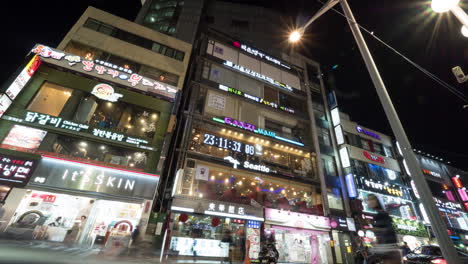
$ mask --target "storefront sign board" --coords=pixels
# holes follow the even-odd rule
[[[103,62],[98,60],[94,61],[85,59],[78,56],[62,52],[43,45],[38,44],[33,48],[32,52],[37,54],[45,62],[86,74],[108,81],[129,87],[136,90],[164,97],[170,101],[174,101],[178,88],[149,78],[144,77],[135,73],[129,73],[129,71],[121,67],[119,68],[115,65],[110,64],[106,65],[101,65]]]
[[[1,154],[0,152],[0,184],[3,185],[18,187],[23,187],[27,184],[36,168],[38,160],[29,159],[15,156],[11,155]]]
[[[401,170],[398,161],[392,158],[382,156],[378,154],[368,151],[366,151],[360,148],[346,144],[344,145],[348,150],[350,160],[351,159],[357,160],[372,164],[377,165],[381,167],[389,169],[394,171],[401,172]]]
[[[107,195],[135,198],[153,199],[153,196],[159,181],[160,176],[116,169],[108,167],[94,165],[51,157],[44,156],[33,175],[29,184],[32,185],[58,188],[66,190],[74,190],[99,193]]]
[[[269,208],[265,208],[265,221],[271,224],[298,228],[309,229],[327,230],[330,229],[330,221],[328,217],[319,216],[293,212]]]
[[[173,200],[172,207],[173,211],[180,211],[197,213],[216,216],[233,218],[236,219],[241,219],[258,221],[262,221],[264,220],[262,211],[255,207],[247,205],[243,205],[232,203],[220,201],[208,200],[192,200],[187,198],[181,197],[177,197]]]

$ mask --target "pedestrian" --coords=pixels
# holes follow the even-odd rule
[[[135,244],[138,239],[140,232],[138,224],[133,231],[131,235],[132,240],[132,244]]]
[[[357,243],[357,248],[354,256],[355,264],[365,264],[367,263],[368,253],[368,249],[367,247],[363,245],[362,241],[359,238],[359,241]]]
[[[403,244],[400,248],[402,253],[402,256],[405,256],[411,253],[411,250],[408,245],[407,242],[403,242]]]
[[[229,254],[228,259],[229,263],[232,264],[233,252],[233,241],[234,243],[231,233],[231,231],[227,229],[225,232],[221,242],[228,243],[229,250]]]
[[[371,255],[370,259],[379,259],[385,264],[400,264],[402,259],[401,253],[397,244],[397,236],[392,224],[392,220],[388,213],[387,213],[379,200],[376,195],[370,193],[367,197],[367,203],[368,207],[377,212],[373,219],[371,231],[373,231],[375,237],[377,242],[370,250]]]

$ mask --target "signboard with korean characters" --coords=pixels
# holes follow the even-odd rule
[[[66,68],[102,79],[108,81],[129,87],[139,91],[145,92],[163,97],[170,101],[174,101],[178,88],[174,86],[148,78],[139,75],[119,66],[98,60],[87,60],[78,56],[62,52],[40,44],[38,44],[33,48],[32,52],[38,55],[45,62]]]
[[[95,127],[92,127],[86,124],[78,123],[68,120],[62,119],[62,118],[34,112],[27,111],[24,119],[15,118],[7,116],[4,117],[5,119],[15,121],[15,122],[36,124],[37,125],[47,127],[53,127],[66,130],[86,133],[91,134],[96,137],[102,138],[114,141],[128,144],[133,145],[139,148],[149,150],[154,150],[154,148],[147,146],[149,143],[149,141],[141,138],[133,137],[124,134]]]
[[[10,155],[2,154],[0,152],[0,184],[5,185],[19,187],[23,187],[27,184],[37,165],[38,160],[31,159],[18,157]]]
[[[119,196],[131,198],[153,199],[159,180],[159,176],[151,174],[135,172],[78,162],[52,157],[43,156],[28,185],[42,186],[99,193],[115,196]]]
[[[265,208],[265,221],[270,224],[290,227],[307,229],[322,230],[330,230],[330,221],[328,217],[292,212],[269,208]]]

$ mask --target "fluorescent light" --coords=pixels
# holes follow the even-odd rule
[[[278,136],[275,136],[275,138],[280,140],[283,141],[293,144],[301,146],[305,146],[303,145],[305,144],[301,143],[291,140],[289,140],[289,139]]]
[[[233,218],[250,220],[261,221],[263,222],[264,220],[264,218],[252,216],[244,215],[240,215],[225,213],[209,211],[204,211],[204,213],[208,215],[212,215],[228,217]]]
[[[193,208],[181,207],[175,206],[171,206],[171,210],[177,211],[188,212],[193,213],[194,211],[194,209]]]

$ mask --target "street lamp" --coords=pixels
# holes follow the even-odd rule
[[[303,31],[299,29],[300,30],[295,30],[290,33],[289,37],[289,41],[292,43],[298,42],[302,37],[303,35]]]
[[[432,0],[431,8],[436,12],[439,13],[447,12],[459,4],[459,0]]]
[[[323,6],[304,26],[300,28],[300,32],[304,32],[305,30],[312,22],[332,8],[338,3],[340,3],[346,18],[356,42],[376,90],[377,94],[393,132],[399,144],[411,176],[415,184],[420,195],[420,200],[426,210],[429,219],[433,228],[434,233],[438,241],[443,254],[447,263],[454,264],[459,263],[459,259],[456,251],[446,229],[446,225],[440,214],[440,213],[434,202],[433,197],[413,150],[406,134],[377,67],[353,14],[346,0],[329,0]],[[451,11],[457,9],[464,13],[458,5],[459,0],[433,0],[433,4],[441,11],[448,6]],[[442,5],[440,2],[446,2]]]
[[[468,37],[468,27],[466,26],[462,26],[461,31],[461,32],[463,36]]]
[[[464,11],[459,5],[459,0],[432,0],[432,2],[431,6],[434,11],[434,12],[441,13],[449,11],[451,11],[454,16],[466,27],[468,28],[468,16]]]

